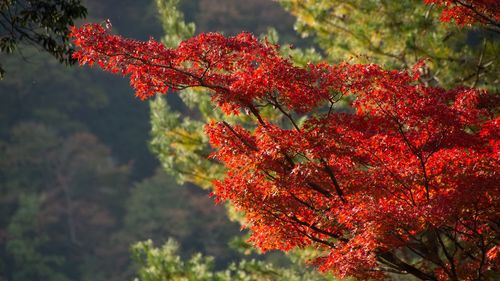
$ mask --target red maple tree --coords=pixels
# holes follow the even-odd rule
[[[441,21],[448,22],[452,20],[459,25],[467,25],[477,23],[493,26],[497,32],[500,27],[500,0],[423,0],[427,5],[435,4],[444,8],[441,16]]]
[[[72,36],[79,50],[75,55],[81,64],[97,64],[104,70],[129,76],[138,98],[145,99],[159,93],[191,87],[204,87],[211,90],[213,102],[228,114],[246,112],[254,116],[254,127],[250,128],[222,121],[214,121],[204,127],[211,143],[217,149],[213,156],[225,164],[227,171],[226,179],[214,183],[216,200],[228,200],[245,213],[252,243],[263,250],[277,249],[286,251],[298,247],[313,246],[325,253],[313,262],[321,269],[332,271],[340,277],[349,276],[382,279],[390,272],[412,275],[423,280],[481,280],[497,278],[500,264],[499,231],[500,227],[499,152],[499,119],[495,111],[498,100],[482,90],[459,88],[448,90],[419,83],[419,64],[411,71],[385,70],[376,65],[314,64],[301,68],[279,55],[277,46],[258,40],[247,32],[228,38],[216,33],[201,34],[183,42],[176,49],[170,49],[155,41],[140,42],[113,35],[100,25],[91,24],[73,29]],[[269,106],[282,113],[288,119],[288,125],[281,125],[260,115],[261,108]],[[336,103],[345,96],[354,96],[352,107],[355,113],[343,113],[332,110]]]

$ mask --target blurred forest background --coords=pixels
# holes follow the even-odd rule
[[[228,220],[223,206],[215,206],[208,193],[192,185],[180,186],[160,169],[158,162],[148,149],[150,133],[149,105],[136,100],[127,81],[94,69],[64,66],[49,55],[34,48],[23,47],[20,53],[1,55],[0,60],[7,74],[0,84],[0,280],[18,281],[35,280],[130,280],[134,274],[129,249],[134,242],[150,238],[159,246],[171,236],[180,243],[180,257],[188,257],[197,252],[217,257],[214,267],[221,268],[242,257],[239,253],[227,246],[232,237],[241,233],[239,225]],[[293,17],[289,15],[276,3],[268,0],[248,1],[183,0],[180,4],[187,20],[196,22],[198,32],[217,31],[232,34],[244,30],[256,33],[264,32],[268,26],[275,26],[284,36],[293,37]],[[155,2],[151,0],[85,0],[82,4],[88,9],[88,15],[84,22],[100,22],[110,18],[116,33],[138,39],[159,38],[164,35]],[[177,110],[184,110],[177,97],[171,96],[168,101]]]

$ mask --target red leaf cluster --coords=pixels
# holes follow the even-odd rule
[[[435,4],[443,7],[443,11],[441,15],[441,20],[444,22],[449,22],[453,20],[455,23],[462,26],[476,23],[487,24],[492,24],[498,27],[500,24],[500,1],[496,0],[423,0],[427,4]]]
[[[381,69],[378,65],[311,64],[304,68],[298,67],[278,54],[277,46],[261,41],[246,33],[228,38],[216,33],[202,34],[181,43],[178,48],[170,49],[155,41],[140,42],[112,35],[99,25],[86,25],[73,29],[72,36],[79,49],[75,56],[82,63],[97,64],[105,70],[129,76],[138,97],[145,99],[156,93],[201,86],[212,90],[212,100],[228,114],[246,111],[254,116],[255,123],[253,128],[230,124],[224,121],[207,124],[205,129],[211,143],[217,150],[213,156],[223,162],[228,170],[225,180],[214,182],[217,200],[229,200],[246,214],[247,225],[252,231],[251,241],[262,250],[278,249],[285,250],[312,245],[325,253],[314,262],[323,270],[331,270],[341,277],[348,276],[382,278],[387,270],[410,274],[425,280],[459,280],[487,275],[499,268],[498,247],[500,222],[499,157],[499,120],[494,110],[499,100],[484,91],[462,88],[449,90],[426,86],[418,82],[418,73]],[[261,116],[259,108],[271,106],[282,113],[288,124],[276,123]],[[331,110],[336,102],[347,97],[356,97],[352,103],[353,114]],[[296,120],[298,116],[307,116],[302,124]],[[414,264],[408,256],[421,261]]]

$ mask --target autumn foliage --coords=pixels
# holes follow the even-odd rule
[[[170,49],[153,40],[141,42],[116,36],[100,25],[91,24],[73,29],[72,36],[79,49],[75,57],[83,64],[97,64],[104,70],[128,76],[139,98],[146,99],[160,93],[192,87],[203,87],[211,90],[213,102],[228,114],[250,114],[255,121],[252,129],[218,119],[206,125],[205,129],[216,152],[212,156],[226,165],[227,172],[225,180],[214,182],[217,201],[228,200],[246,214],[247,227],[252,231],[251,242],[262,250],[278,249],[286,251],[298,247],[313,246],[324,253],[313,262],[322,270],[334,271],[339,277],[382,278],[389,272],[408,274],[424,280],[477,280],[498,277],[500,262],[499,230],[500,226],[499,153],[499,120],[495,111],[498,100],[486,92],[474,89],[458,88],[449,90],[425,85],[419,81],[421,62],[410,71],[383,70],[376,65],[326,64],[310,64],[304,68],[298,67],[279,55],[277,46],[258,40],[247,32],[228,38],[216,33],[201,34],[183,42],[176,48]],[[263,107],[271,107],[282,114],[285,121],[268,120],[261,112]],[[335,111],[338,100],[350,100],[353,113]]]
[[[448,22],[452,20],[459,25],[464,25],[476,23],[494,25],[492,26],[500,27],[500,1],[496,0],[424,0],[426,4],[435,4],[444,8],[441,17],[441,21]]]

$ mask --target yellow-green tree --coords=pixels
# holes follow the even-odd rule
[[[193,255],[190,259],[184,260],[178,255],[179,245],[175,240],[170,239],[160,247],[155,247],[151,240],[136,243],[132,247],[132,253],[134,261],[138,267],[138,276],[134,281],[164,281],[168,280],[191,281],[297,281],[301,280],[318,281],[323,281],[334,280],[331,276],[317,274],[317,273],[305,271],[303,267],[294,269],[290,268],[275,266],[269,263],[255,260],[244,260],[237,263],[232,263],[224,269],[216,270],[214,266],[214,258],[211,256],[205,256],[199,253]]]

